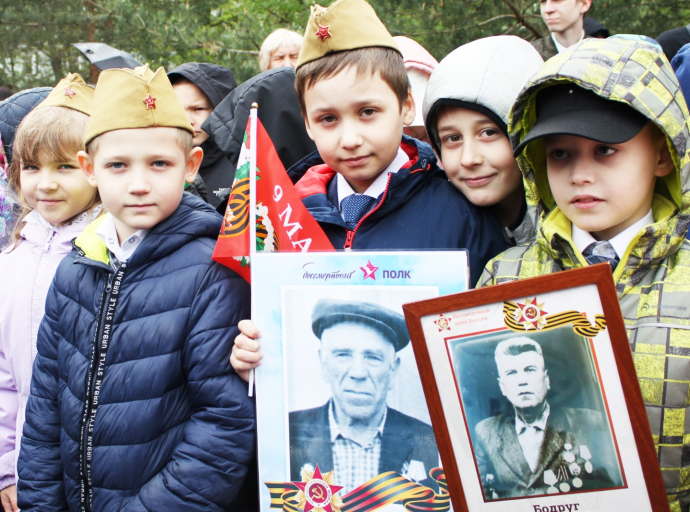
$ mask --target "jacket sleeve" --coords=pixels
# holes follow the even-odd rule
[[[255,414],[253,402],[247,395],[247,386],[229,365],[229,357],[239,321],[250,316],[250,291],[248,283],[226,268],[214,263],[203,280],[190,311],[188,336],[182,356],[188,389],[193,411],[185,426],[183,439],[173,454],[171,462],[158,474],[143,486],[137,496],[125,503],[121,510],[132,511],[174,510],[197,511],[217,511],[230,510],[244,480],[255,451]]]
[[[40,326],[37,341],[37,355],[34,362],[31,385],[31,392],[27,405],[26,416],[18,464],[18,504],[23,512],[34,511],[48,512],[68,510],[63,481],[63,466],[60,454],[60,436],[61,428],[58,401],[58,348],[60,333],[58,321],[60,306],[54,280],[50,288],[46,302],[46,312]]]
[[[470,286],[473,287],[479,280],[485,267],[490,260],[508,248],[509,244],[503,235],[499,224],[495,217],[484,209],[476,209],[470,232],[465,244],[469,251],[470,281]]]
[[[0,329],[0,490],[15,484],[15,465],[16,425],[19,400],[17,391],[10,370],[9,363],[5,355],[5,346],[10,341],[1,339],[2,333]]]

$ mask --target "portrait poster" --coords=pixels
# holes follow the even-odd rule
[[[277,510],[331,512],[360,510],[402,512],[429,506],[438,511],[451,510],[450,501],[430,418],[402,310],[403,304],[468,290],[468,268],[466,251],[423,251],[255,254],[252,258],[252,319],[261,333],[262,364],[256,370],[256,397],[261,511]]]
[[[655,511],[669,508],[609,266],[600,265],[405,305],[404,309],[430,409],[434,410],[434,426],[455,510],[498,512],[545,512],[560,511],[599,512],[615,510]]]

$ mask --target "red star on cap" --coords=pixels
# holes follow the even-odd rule
[[[319,28],[315,35],[320,37],[323,43],[327,38],[328,38],[332,37],[329,31],[330,26],[323,26],[319,25]]]
[[[77,93],[70,87],[66,88],[65,87],[65,91],[64,95],[69,97],[71,98]]]
[[[152,108],[155,109],[156,107],[155,103],[156,99],[157,98],[153,98],[149,93],[148,97],[143,100],[143,101],[146,105],[146,109],[148,110]]]

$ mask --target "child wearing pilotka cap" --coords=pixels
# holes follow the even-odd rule
[[[497,221],[490,213],[478,210],[449,182],[429,145],[403,135],[403,127],[414,121],[416,109],[402,56],[395,42],[368,3],[363,0],[338,0],[327,8],[313,5],[297,65],[295,87],[309,135],[318,149],[288,170],[305,205],[320,225],[336,249],[384,250],[399,249],[468,249],[471,282],[476,283],[483,263],[507,247]],[[231,360],[234,367],[246,377],[249,369],[257,366],[260,359],[258,333],[248,320],[241,325],[242,333],[237,339]]]
[[[690,299],[690,247],[685,239],[690,219],[690,167],[688,110],[679,85],[665,56],[656,48],[641,42],[613,38],[605,40],[589,39],[547,61],[518,97],[511,113],[509,130],[523,175],[531,182],[550,213],[539,222],[536,241],[510,249],[487,264],[480,285],[486,286],[607,261],[611,267],[660,464],[672,511],[687,511],[690,506],[690,431],[686,417],[690,376],[687,364],[690,346],[690,322],[686,307]]]
[[[18,467],[19,506],[23,510],[107,511],[112,510],[237,510],[236,500],[253,456],[255,436],[254,410],[245,386],[227,362],[238,320],[249,315],[249,285],[235,273],[210,259],[222,218],[200,199],[183,192],[184,184],[194,180],[204,153],[192,143],[193,129],[162,67],[154,73],[144,66],[136,69],[114,69],[101,72],[85,140],[86,152],[79,152],[79,162],[91,185],[97,186],[108,214],[91,224],[73,243],[74,249],[60,265],[46,301],[46,314],[38,332],[37,352]]]

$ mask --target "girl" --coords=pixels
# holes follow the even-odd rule
[[[94,92],[78,74],[70,74],[58,84],[44,101],[25,117],[18,129],[14,142],[13,157],[9,170],[9,188],[19,199],[23,209],[17,222],[8,247],[0,256],[0,274],[3,283],[0,298],[0,502],[5,512],[14,512],[17,508],[15,470],[24,418],[24,408],[29,395],[32,366],[36,351],[36,334],[43,315],[46,296],[59,262],[71,251],[71,242],[100,211],[100,200],[96,188],[89,185],[76,159],[77,152],[82,149]]]

